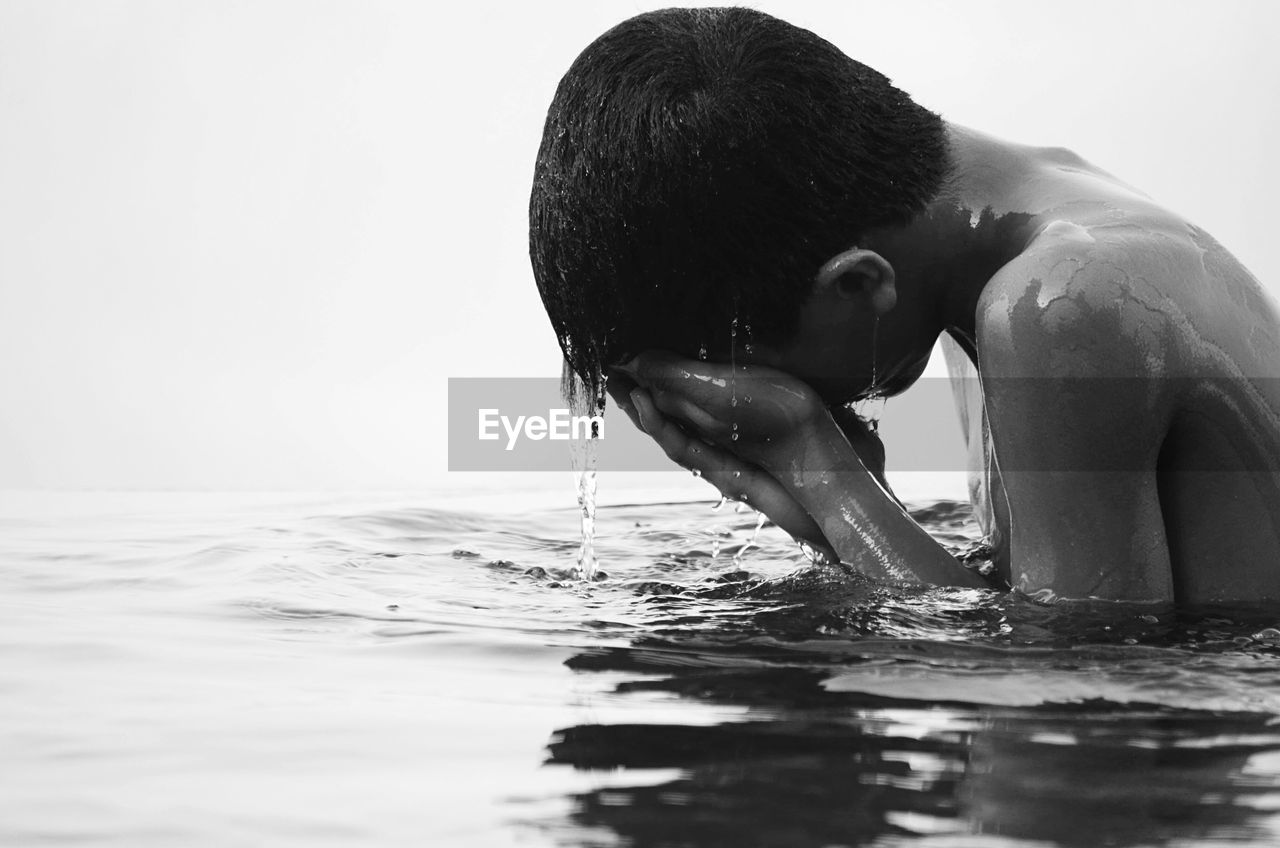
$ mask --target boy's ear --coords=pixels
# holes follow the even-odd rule
[[[887,260],[874,251],[855,247],[838,254],[821,267],[815,279],[815,294],[835,297],[860,303],[870,308],[876,316],[884,315],[894,308],[897,298],[894,269]]]

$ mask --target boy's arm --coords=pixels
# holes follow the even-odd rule
[[[844,560],[872,578],[895,582],[908,582],[990,589],[989,582],[964,567],[914,521],[865,466],[830,416],[820,416],[763,460],[761,464],[785,486],[795,499],[815,517],[824,534]]]
[[[978,314],[979,364],[992,442],[1009,507],[1011,584],[1022,591],[1064,597],[1143,601],[1173,598],[1172,573],[1157,487],[1157,461],[1170,413],[1166,381],[1159,376],[1166,353],[1148,343],[1162,337],[1168,305],[1150,301],[1154,289],[1141,280],[1138,286],[1114,264],[1057,250],[1008,265],[989,285]]]
[[[986,588],[989,584],[963,566],[916,524],[873,476],[825,407],[807,386],[784,373],[753,365],[732,370],[729,366],[687,360],[657,350],[640,355],[624,371],[647,391],[657,409],[740,459],[764,470],[776,486],[813,518],[842,561],[877,579]]]
[[[834,559],[836,554],[810,515],[773,479],[759,467],[742,460],[730,452],[700,439],[658,410],[648,392],[624,376],[612,375],[607,388],[618,406],[638,429],[650,436],[673,462],[695,473],[712,485],[726,498],[743,502],[767,516],[779,527],[798,540],[803,540],[827,559]]]

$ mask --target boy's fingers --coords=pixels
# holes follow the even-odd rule
[[[675,422],[669,419],[660,412],[653,402],[648,391],[637,388],[632,391],[631,397],[637,413],[640,428],[654,439],[672,461],[688,469],[706,472],[702,444],[693,438]]]
[[[639,355],[621,367],[622,371],[646,387],[685,393],[691,388],[707,390],[712,387],[717,389],[724,388],[731,371],[731,366],[712,362],[688,359],[665,350],[649,350]],[[694,377],[702,378],[692,385]]]
[[[635,416],[633,420],[641,430],[660,442],[666,421],[654,405],[647,390],[642,388],[636,388],[631,390],[629,397],[631,401]]]
[[[691,436],[677,424],[664,416],[645,389],[634,389],[631,396],[643,429],[656,441],[670,459],[689,469],[698,471],[726,495],[736,496],[720,485],[721,478],[726,484],[732,479],[732,471],[744,468],[743,462],[730,454]]]
[[[644,388],[632,391],[634,404],[647,432],[651,435],[671,460],[688,469],[695,470],[726,497],[745,502],[767,515],[783,530],[828,552],[830,547],[820,529],[812,518],[777,481],[761,470],[747,464],[729,452],[692,437],[662,415]]]
[[[776,525],[795,538],[805,540],[824,551],[830,557],[835,557],[821,530],[813,519],[777,481],[759,469],[742,467],[737,463],[721,463],[718,458],[728,455],[718,449],[709,447],[703,450],[708,454],[705,463],[710,467],[701,475],[727,497],[744,502],[768,516]]]
[[[640,429],[650,435],[672,461],[685,468],[696,471],[726,497],[743,501],[770,517],[776,525],[794,537],[805,540],[821,550],[834,560],[835,556],[820,529],[812,518],[777,481],[761,470],[749,465],[729,452],[691,436],[676,423],[668,419],[659,408],[648,390],[636,387],[632,389],[628,397],[630,404],[625,410]]]
[[[644,432],[634,401],[630,398],[630,393],[636,389],[635,383],[625,379],[620,379],[615,376],[610,379],[607,386],[607,390],[617,406],[631,421],[637,428]]]
[[[629,397],[631,390],[636,387],[636,383],[624,373],[614,369],[606,383],[606,390],[620,409],[626,412],[631,405]]]
[[[650,391],[655,407],[667,415],[688,422],[696,429],[707,434],[714,434],[725,429],[721,422],[687,397],[677,392],[656,387]]]

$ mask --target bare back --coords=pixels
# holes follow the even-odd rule
[[[956,394],[970,449],[971,493],[987,528],[1001,545],[1009,569],[1011,528],[1029,510],[1058,512],[1033,518],[1065,525],[1063,537],[1081,539],[1092,531],[1086,522],[1074,522],[1069,497],[1006,497],[1002,480],[1016,474],[1025,492],[1072,491],[1073,461],[1083,470],[1097,455],[1123,457],[1112,467],[1092,469],[1073,490],[1131,492],[1135,501],[1147,499],[1146,514],[1156,513],[1164,538],[1113,539],[1114,569],[1123,569],[1128,551],[1161,567],[1149,552],[1158,543],[1165,547],[1173,598],[1189,602],[1280,596],[1280,314],[1257,280],[1214,239],[1116,180],[1063,151],[1024,149],[1008,192],[1010,208],[1034,209],[1040,227],[1023,252],[990,280],[979,303],[977,348],[982,398],[962,389]],[[1044,382],[1058,387],[1048,402],[1020,403],[1007,396]],[[956,345],[947,346],[952,376],[963,376],[973,365]],[[1097,479],[1104,472],[1127,476],[1123,484]],[[1122,442],[1113,454],[1102,448]]]

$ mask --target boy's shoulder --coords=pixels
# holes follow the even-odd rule
[[[1204,314],[1222,312],[1222,304],[1213,303],[1222,281],[1213,279],[1192,229],[1173,216],[1145,213],[1052,220],[1042,225],[1021,253],[999,270],[983,290],[976,313],[980,365],[987,376],[1066,378],[1140,378],[1173,375],[1187,366],[1189,349],[1205,329]]]

